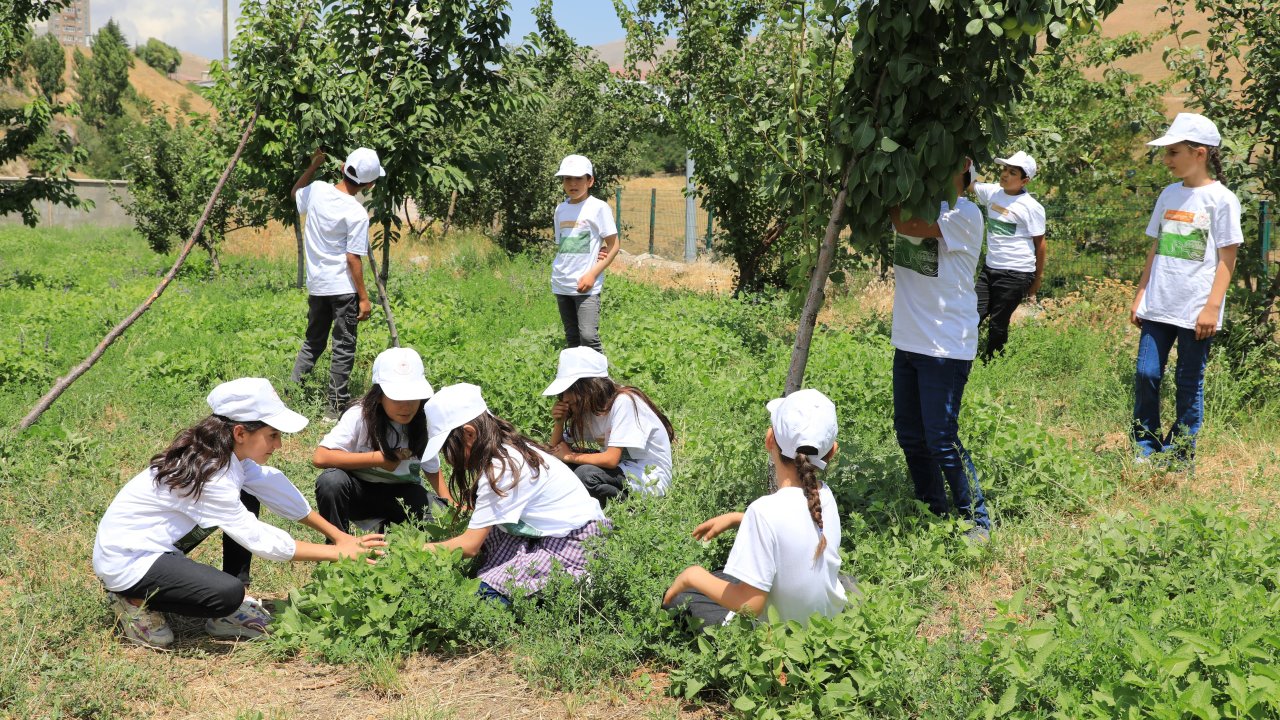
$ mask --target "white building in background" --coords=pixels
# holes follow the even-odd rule
[[[72,0],[67,6],[49,18],[47,22],[47,32],[54,35],[63,46],[71,46],[88,47],[91,34],[90,13],[90,0]]]

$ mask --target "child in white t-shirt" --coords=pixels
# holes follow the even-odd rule
[[[126,639],[152,648],[167,648],[175,638],[161,612],[207,618],[205,631],[218,638],[251,638],[261,635],[272,618],[257,600],[247,596],[243,578],[188,559],[181,548],[191,549],[187,537],[205,537],[216,527],[253,555],[276,561],[332,560],[358,556],[384,544],[381,534],[354,538],[323,519],[280,471],[264,465],[281,445],[281,432],[298,432],[308,421],[285,406],[266,379],[244,378],[217,386],[207,398],[213,414],[183,432],[120,490],[99,523],[93,553],[93,569],[104,585]],[[244,504],[245,495],[258,499],[278,514],[322,532],[332,544],[322,545],[295,540],[282,530],[260,521]]]
[[[588,346],[599,352],[604,352],[598,333],[604,270],[612,263],[620,248],[618,233],[613,214],[607,203],[588,194],[594,183],[593,166],[585,156],[569,155],[563,159],[556,175],[561,178],[566,199],[557,206],[554,216],[557,253],[553,261],[551,283],[565,331],[566,347]]]
[[[556,565],[573,577],[584,577],[589,559],[585,541],[601,534],[607,523],[599,503],[588,494],[586,488],[562,462],[539,448],[508,422],[490,413],[478,387],[467,383],[444,387],[425,404],[428,432],[427,456],[442,455],[452,468],[451,491],[458,504],[473,509],[467,530],[452,539],[426,545],[430,548],[461,549],[465,557],[484,556],[478,571],[483,596],[506,601],[517,588],[532,594],[544,587]]]
[[[946,514],[953,507],[976,525],[968,531],[970,539],[986,540],[991,526],[976,469],[959,438],[959,418],[963,392],[976,354],[978,322],[974,277],[983,235],[983,217],[978,207],[962,196],[973,180],[972,164],[967,158],[952,180],[959,196],[954,205],[944,201],[935,223],[919,218],[903,220],[897,207],[890,211],[896,232],[894,263],[895,288],[891,341],[895,349],[893,369],[894,427],[917,497],[938,515]]]
[[[988,340],[982,358],[987,361],[1002,351],[1007,341],[1010,319],[1023,299],[1036,295],[1041,285],[1045,263],[1045,212],[1043,206],[1026,191],[1026,186],[1037,173],[1037,162],[1025,152],[1019,151],[1008,158],[998,158],[994,161],[1001,166],[999,183],[976,183],[973,189],[978,202],[987,208],[987,250],[985,262],[976,284],[979,321],[988,320]]]
[[[1223,323],[1225,297],[1234,270],[1238,249],[1243,240],[1240,202],[1216,177],[1221,177],[1219,130],[1211,121],[1198,114],[1179,113],[1165,135],[1147,144],[1165,148],[1164,164],[1180,182],[1167,186],[1159,196],[1146,232],[1154,238],[1130,313],[1130,321],[1141,329],[1135,380],[1135,402],[1132,435],[1142,461],[1154,454],[1173,450],[1178,460],[1194,459],[1195,437],[1203,421],[1203,380],[1212,338]],[[1170,350],[1177,341],[1175,418],[1167,433],[1160,432],[1160,385]]]
[[[665,495],[671,480],[672,464],[671,445],[676,435],[670,421],[649,397],[637,388],[619,385],[609,378],[606,357],[588,347],[567,348],[560,353],[557,377],[544,391],[544,395],[559,397],[552,410],[554,422],[549,444],[552,454],[569,465],[591,494],[604,505],[610,499],[624,497],[629,490],[651,495]],[[580,449],[581,444],[597,443],[602,448],[597,453]]]
[[[315,491],[319,513],[337,527],[346,530],[353,521],[376,521],[381,528],[410,518],[428,518],[450,497],[441,477],[438,456],[423,457],[428,435],[423,402],[434,394],[425,376],[421,356],[411,348],[391,348],[380,353],[373,364],[372,386],[362,399],[344,412],[336,426],[321,440],[312,458],[314,466],[327,469],[317,478]],[[423,486],[424,475],[431,489]]]
[[[724,570],[715,574],[697,565],[682,571],[664,595],[663,608],[669,610],[684,609],[708,628],[722,624],[744,609],[761,618],[768,618],[768,608],[774,608],[780,621],[797,621],[806,625],[814,613],[830,617],[843,610],[848,598],[840,573],[840,518],[831,489],[816,476],[836,454],[838,428],[834,404],[818,390],[806,389],[768,403],[770,426],[763,441],[777,472],[778,490],[751,503],[745,512],[726,513],[701,524],[692,532],[695,538],[706,541],[735,526],[739,530]]]

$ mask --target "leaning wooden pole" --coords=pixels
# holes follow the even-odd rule
[[[138,318],[142,316],[161,295],[174,278],[200,237],[219,196],[239,160],[252,132],[259,114],[259,108],[255,107],[243,133],[238,146],[219,179],[192,233],[171,268],[150,296],[137,308],[109,332],[85,360],[71,370],[69,374],[59,379],[51,389],[20,422],[19,429],[24,430],[34,423],[72,383],[91,368],[105,352]]]
[[[379,271],[374,252],[371,251],[368,256],[371,266],[371,271],[374,277],[379,292],[380,300],[387,323],[390,337],[390,347],[400,347],[398,333],[386,288],[385,278]],[[384,224],[383,244],[388,243],[389,239],[386,234],[388,229]]]

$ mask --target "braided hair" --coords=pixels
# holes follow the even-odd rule
[[[1221,149],[1217,146],[1211,146],[1191,141],[1184,141],[1189,148],[1193,149],[1205,148],[1207,152],[1206,157],[1207,163],[1215,179],[1221,181],[1223,177],[1223,172],[1221,162]]]
[[[819,538],[818,544],[814,554],[815,562],[826,549],[827,541],[824,531],[824,524],[820,497],[821,483],[817,474],[817,467],[809,461],[809,455],[817,455],[817,450],[809,445],[797,449],[796,456],[793,460],[784,456],[782,461],[791,463],[795,466],[800,485],[805,495],[811,517],[817,529]]]

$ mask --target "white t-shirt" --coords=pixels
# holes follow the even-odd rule
[[[336,425],[319,443],[321,447],[353,453],[363,453],[375,451],[375,447],[369,443],[361,406],[357,405],[345,411]],[[380,468],[364,468],[347,472],[362,480],[378,483],[405,483],[422,484],[422,474],[440,471],[439,456],[424,461],[417,455],[401,462],[393,473]],[[387,448],[408,447],[408,431],[407,426],[388,420]]]
[[[602,447],[617,447],[623,449],[623,457],[618,467],[626,473],[631,489],[646,494],[664,496],[671,482],[672,460],[670,440],[660,419],[644,400],[621,392],[615,399],[609,413],[592,418],[590,429],[596,442]]]
[[[196,527],[222,529],[224,533],[256,556],[277,561],[291,560],[296,550],[296,543],[289,534],[256,518],[241,502],[240,495],[242,489],[258,498],[275,513],[294,521],[307,517],[311,509],[305,498],[278,469],[260,466],[251,460],[240,461],[233,455],[227,466],[204,485],[199,499],[193,499],[185,491],[173,492],[166,486],[156,484],[150,467],[132,478],[112,501],[99,524],[93,552],[94,571],[109,591],[124,591],[137,584],[160,555],[177,550],[176,543]]]
[[[1036,272],[1035,237],[1045,235],[1045,212],[1043,206],[1027,192],[1009,196],[998,183],[978,183],[973,187],[979,202],[987,207],[987,252],[985,263],[989,268],[1025,272]]]
[[[347,264],[346,253],[367,256],[369,243],[369,217],[363,205],[354,197],[341,192],[333,185],[324,181],[315,181],[296,194],[297,211],[306,216],[303,234],[307,268],[307,287],[310,295],[329,296],[352,294],[356,292]]]
[[[1242,243],[1241,206],[1236,196],[1219,181],[1202,187],[1188,188],[1179,182],[1166,187],[1159,197],[1146,231],[1147,235],[1158,240],[1149,279],[1137,312],[1139,318],[1194,330],[1198,316],[1208,302],[1218,263],[1218,249]],[[1219,312],[1217,327],[1221,327],[1226,298]]]
[[[771,494],[757,499],[748,506],[725,567],[725,572],[758,589],[768,593],[764,619],[770,606],[775,608],[782,622],[793,620],[806,624],[813,613],[830,617],[841,611],[847,602],[846,593],[838,577],[840,566],[840,517],[831,491],[824,482],[819,494],[824,526],[822,532],[828,542],[823,552],[815,561],[814,555],[818,541],[818,532],[810,514],[804,491],[797,487],[784,487]]]
[[[944,202],[937,222],[944,237],[921,239],[898,235],[895,241],[894,257],[895,289],[891,341],[895,348],[934,357],[971,360],[976,356],[978,328],[977,298],[975,290],[975,275],[983,234],[982,214],[978,207],[965,198],[959,198],[954,209]]]
[[[601,293],[603,285],[603,273],[596,277],[593,287],[586,293],[579,293],[577,287],[579,279],[595,264],[604,239],[618,234],[612,210],[604,201],[590,195],[580,203],[561,202],[557,207],[554,215],[557,252],[553,262],[551,285],[554,295],[592,295]]]
[[[594,520],[603,520],[605,516],[598,501],[590,496],[585,487],[564,463],[540,450],[536,451],[545,464],[534,478],[515,447],[505,446],[516,466],[516,473],[508,471],[499,477],[498,484],[506,496],[499,496],[490,486],[487,475],[483,473],[479,476],[475,508],[468,526],[472,529],[497,526],[510,534],[526,537],[563,537]],[[494,459],[495,466],[501,466],[500,460]]]

